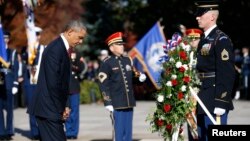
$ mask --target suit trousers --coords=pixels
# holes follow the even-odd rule
[[[49,119],[37,116],[36,115],[36,119],[38,124],[38,128],[40,133],[41,141],[66,141],[66,136],[64,130],[63,121],[61,120],[57,120]]]
[[[30,129],[30,133],[32,137],[39,136],[39,133],[37,123],[34,115],[30,115],[29,113],[29,119]],[[33,94],[34,96],[35,92],[36,85],[33,85],[29,84],[25,86],[25,88],[26,102],[27,106],[31,103],[32,97]]]
[[[114,110],[114,119],[115,135],[115,140],[118,141],[132,141],[132,130],[133,114],[133,108],[128,108],[130,109]]]
[[[208,132],[207,134],[208,129],[208,125],[213,125],[212,121],[209,118],[206,114],[198,114],[197,117],[198,131],[198,135],[199,141],[208,141]],[[227,124],[228,112],[226,112],[226,113],[220,116],[219,117],[219,121],[215,120],[218,122],[220,122],[221,125],[225,125]],[[213,118],[216,119],[217,119],[215,114],[212,114]]]

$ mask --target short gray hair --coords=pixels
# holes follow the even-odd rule
[[[77,31],[80,31],[82,29],[87,30],[86,26],[79,20],[73,20],[69,22],[66,26],[64,30],[64,31],[68,31],[69,29],[73,29]]]

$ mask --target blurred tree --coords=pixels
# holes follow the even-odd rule
[[[89,35],[88,38],[87,43],[89,47],[90,48],[85,48],[86,52],[85,52],[87,56],[91,56],[92,60],[93,59],[97,57],[100,50],[105,48],[107,47],[105,44],[105,40],[107,36],[114,32],[119,31],[125,32],[125,37],[129,34],[135,37],[132,39],[135,39],[137,35],[129,33],[129,31],[132,31],[134,22],[131,22],[130,17],[130,15],[134,14],[139,10],[137,9],[142,8],[146,6],[146,0],[87,0],[83,5],[86,10],[86,12],[82,15],[83,17],[86,21],[88,28]],[[135,44],[131,45],[132,46]]]
[[[72,19],[80,18],[84,10],[81,4],[83,0],[72,1],[70,0],[39,0],[40,4],[34,8],[35,18],[35,24],[43,29],[41,36],[41,43],[47,44],[56,37],[60,33],[67,22]],[[23,6],[21,0],[1,0],[0,7],[1,16],[4,29],[5,29],[11,32],[10,47],[22,47],[27,45],[27,38],[25,30],[25,16],[23,10]]]

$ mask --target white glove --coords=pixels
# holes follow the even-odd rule
[[[140,82],[144,82],[146,79],[146,75],[142,73],[140,73],[139,80]]]
[[[14,95],[18,92],[18,88],[17,87],[13,87],[12,90],[12,94]]]
[[[108,111],[113,112],[114,110],[113,106],[111,105],[107,105],[109,106],[105,106],[105,107]]]
[[[214,114],[219,115],[219,116],[224,114],[226,111],[225,109],[217,107],[215,107],[214,112]]]

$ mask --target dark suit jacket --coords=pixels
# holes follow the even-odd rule
[[[50,119],[54,119],[58,120],[62,119],[62,113],[64,112],[69,94],[70,69],[70,61],[67,52],[66,48],[61,37],[59,37],[50,43],[45,49],[43,53],[42,58],[38,79],[38,83],[34,95],[33,95],[31,103],[28,108],[28,113],[33,115]]]

